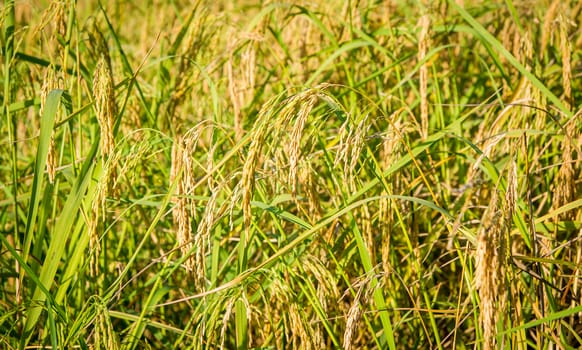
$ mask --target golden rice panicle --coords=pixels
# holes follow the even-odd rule
[[[557,19],[559,23],[560,50],[562,58],[562,80],[564,92],[563,98],[565,106],[569,109],[571,109],[572,103],[572,77],[571,56],[572,50],[570,40],[568,36],[568,30],[572,25],[568,19],[562,14],[560,14]]]
[[[105,55],[101,55],[96,67],[93,78],[93,94],[95,101],[95,107],[97,119],[100,127],[100,136],[102,159],[104,163],[111,154],[112,156],[115,146],[113,130],[117,111],[113,81],[113,78],[109,63]]]
[[[506,230],[510,230],[513,216],[515,212],[518,194],[517,167],[518,166],[514,158],[510,164],[508,171],[507,189],[506,192],[504,206],[504,216],[506,223]]]
[[[194,263],[194,280],[196,287],[200,290],[205,290],[206,284],[206,256],[210,250],[210,241],[211,231],[215,221],[215,216],[217,204],[217,197],[220,192],[218,186],[211,186],[210,189],[211,193],[209,199],[206,204],[202,218],[198,226],[195,234],[193,238],[193,243],[195,248]]]
[[[94,73],[93,82],[93,93],[95,101],[95,110],[100,130],[100,140],[102,163],[105,170],[107,188],[103,195],[104,196],[110,195],[117,196],[114,189],[114,184],[117,177],[116,169],[117,165],[115,161],[114,153],[115,145],[114,126],[117,113],[117,106],[115,96],[113,78],[110,62],[108,62],[106,56],[102,55],[98,62]]]
[[[314,338],[311,326],[306,318],[304,307],[296,302],[292,302],[288,310],[288,314],[290,322],[291,339],[292,348],[313,349],[315,349]]]
[[[84,32],[87,36],[87,40],[85,40],[89,53],[89,57],[98,61],[103,60],[109,70],[112,71],[112,65],[109,47],[106,40],[104,35],[101,31],[98,24],[96,19],[94,17],[90,17],[84,26]]]
[[[91,252],[90,271],[92,276],[97,276],[99,272],[99,267],[98,263],[101,250],[99,239],[98,229],[100,224],[104,224],[107,217],[106,202],[108,196],[112,194],[117,194],[119,189],[116,184],[118,178],[116,167],[123,152],[119,151],[110,156],[104,165],[97,181],[95,198],[91,204],[91,214],[88,224],[88,231],[90,238],[90,248]]]
[[[343,337],[343,349],[350,350],[358,347],[354,346],[355,341],[354,336],[358,334],[358,330],[360,326],[362,315],[365,308],[363,305],[367,305],[374,290],[371,286],[372,275],[370,275],[365,278],[355,283],[353,287],[357,290],[356,294],[348,311],[346,317],[346,326]]]
[[[502,213],[498,208],[498,197],[495,191],[488,207],[485,213],[482,222],[482,226],[478,234],[476,252],[475,286],[478,291],[480,302],[480,310],[479,319],[484,339],[483,348],[487,350],[495,348],[496,342],[496,326],[499,314],[498,305],[498,301],[503,297],[504,289],[502,274],[501,255],[499,250],[500,240],[502,236],[502,229],[503,221],[501,217]]]
[[[486,134],[493,135],[501,132],[507,129],[518,128],[531,127],[532,115],[537,111],[531,106],[535,106],[538,101],[538,91],[529,80],[522,76],[516,87],[510,86],[508,82],[504,80],[503,83],[504,99],[508,99],[509,102],[502,111],[497,114],[492,124],[487,123],[483,123],[480,128],[480,137]],[[528,71],[532,71],[533,53],[533,45],[529,33],[527,32],[523,34],[517,29],[513,19],[507,19],[506,24],[506,28],[502,31],[507,39],[505,45],[512,50],[513,55],[519,60]]]
[[[343,2],[343,7],[341,11],[341,15],[343,19],[343,23],[349,23],[351,28],[362,28],[362,16],[361,16],[363,8],[362,9],[359,2],[353,3],[349,1]],[[352,40],[353,32],[348,26],[343,25],[339,24],[339,30],[341,30],[341,34],[340,41],[347,41]],[[336,12],[338,10],[333,9],[329,10]],[[333,3],[332,1],[327,3]]]
[[[422,139],[426,139],[428,136],[429,121],[428,112],[428,62],[424,62],[420,67],[419,73],[420,77],[419,81],[420,87],[419,86],[420,94],[420,110],[421,128],[420,132]],[[417,59],[419,63],[426,58],[427,52],[430,46],[430,27],[431,23],[429,15],[425,13],[419,20],[417,26],[420,27],[420,32],[418,42],[418,55]]]
[[[233,200],[239,196],[242,196],[242,205],[244,227],[246,235],[244,240],[249,239],[250,227],[252,217],[251,202],[254,192],[256,170],[259,164],[261,157],[262,149],[268,132],[268,128],[272,126],[275,111],[278,107],[279,98],[278,96],[271,99],[264,104],[259,112],[257,119],[253,125],[250,137],[251,140],[243,166],[240,183],[234,191]],[[275,123],[279,123],[278,119]]]
[[[298,180],[301,185],[302,190],[304,195],[307,199],[309,216],[311,222],[314,223],[320,220],[322,216],[323,211],[321,207],[316,173],[308,161],[304,161],[299,169]]]
[[[532,127],[529,125],[536,110],[528,105],[532,105],[537,107],[539,93],[537,88],[535,88],[529,79],[522,78],[518,88],[514,93],[514,97],[511,103],[520,104],[525,105],[515,108],[510,109],[517,111],[508,115],[508,126],[510,129],[515,128]],[[532,63],[534,59],[533,45],[529,32],[524,34],[516,34],[515,37],[516,42],[514,46],[517,52],[515,54],[528,71],[533,71]]]
[[[243,218],[245,234],[245,240],[244,244],[248,243],[249,236],[252,217],[251,201],[254,193],[255,183],[255,175],[267,131],[267,126],[269,125],[268,116],[270,116],[268,108],[264,108],[260,114],[258,119],[253,128],[251,142],[248,151],[248,155],[243,165],[241,182],[242,192],[242,202]]]
[[[97,313],[95,321],[95,329],[93,335],[93,349],[97,350],[101,349],[106,350],[115,350],[120,349],[119,341],[116,333],[112,325],[109,313],[106,304],[99,303],[97,306]]]
[[[171,93],[165,110],[166,114],[163,122],[168,123],[163,127],[168,127],[175,133],[181,133],[185,122],[184,117],[178,111],[187,99],[188,95],[192,91],[194,84],[200,82],[200,70],[196,68],[195,62],[199,61],[209,44],[214,33],[214,25],[212,17],[206,8],[200,5],[202,1],[197,1],[188,17],[184,22],[187,27],[184,41],[180,45],[180,49],[177,53],[179,59],[176,71],[173,75],[175,79],[171,89]]]
[[[483,151],[480,156],[479,156],[471,169],[474,171],[478,170],[480,165],[483,161],[486,158],[490,158],[492,154],[492,153],[498,144],[504,139],[504,134],[500,134],[487,139],[483,148]]]
[[[118,157],[115,154],[115,144],[113,131],[117,110],[115,99],[112,73],[110,68],[110,64],[106,55],[102,55],[99,60],[95,69],[93,77],[93,96],[95,100],[95,111],[100,129],[100,142],[102,166],[102,172],[97,184],[96,197],[92,204],[92,216],[89,221],[88,228],[90,239],[90,248],[92,252],[90,264],[90,270],[93,275],[97,275],[99,271],[98,266],[98,261],[101,249],[97,230],[99,223],[105,220],[106,214],[106,198],[109,196],[118,196],[114,187],[117,176],[116,170]]]
[[[357,218],[360,233],[364,241],[365,246],[369,253],[372,261],[376,261],[376,256],[377,252],[374,238],[375,230],[372,225],[372,217],[369,206],[363,205],[357,209],[355,214]]]
[[[298,201],[297,196],[299,189],[299,184],[303,185],[302,179],[309,180],[309,174],[306,173],[311,170],[310,160],[303,156],[305,149],[312,146],[309,142],[305,142],[304,135],[307,123],[311,112],[320,97],[322,96],[318,86],[292,95],[279,103],[281,107],[276,119],[270,122],[275,124],[272,129],[271,140],[277,143],[270,151],[274,154],[268,161],[269,171],[277,175],[277,180],[281,182],[289,185],[294,200],[298,206],[304,205]],[[309,203],[311,207],[314,208],[313,203]],[[303,188],[304,191],[310,191],[306,188]]]
[[[492,349],[496,347],[497,323],[503,319],[507,313],[507,302],[506,295],[508,286],[505,275],[511,254],[511,243],[510,238],[513,215],[515,211],[518,193],[517,188],[517,166],[516,161],[512,160],[507,171],[507,187],[504,198],[500,199],[495,188],[488,207],[485,211],[477,238],[475,280],[475,287],[477,288],[480,301],[480,310],[479,319],[483,333],[484,342],[483,349]]]
[[[405,108],[403,107],[392,113],[388,118],[389,123],[387,131],[383,136],[382,147],[380,151],[380,162],[383,169],[388,169],[401,157],[405,151],[403,140],[406,134],[415,130],[409,125],[403,121],[401,115]],[[385,272],[392,269],[390,260],[393,255],[391,251],[391,238],[394,233],[394,224],[396,215],[404,215],[408,210],[407,202],[384,197],[379,200],[378,216],[379,226],[382,241],[381,248],[382,264]],[[391,176],[382,192],[382,196],[397,194],[401,194],[405,185],[402,183],[405,181],[403,176]],[[397,214],[398,210],[402,213]]]
[[[404,110],[404,108],[400,108],[394,112],[388,117],[389,123],[388,129],[383,137],[382,147],[380,151],[380,161],[383,168],[388,168],[401,156],[404,151],[404,148],[402,143],[404,135],[411,129],[406,123],[402,121],[401,114]],[[394,180],[397,180],[397,176]]]
[[[91,204],[91,216],[88,222],[88,233],[90,238],[89,242],[90,252],[90,272],[92,276],[97,276],[99,272],[98,262],[101,250],[101,246],[99,242],[99,235],[97,230],[101,219],[103,219],[105,211],[106,189],[106,181],[104,181],[105,175],[102,174],[98,181],[95,199]]]
[[[194,170],[192,156],[196,146],[199,134],[196,132],[189,132],[181,137],[176,137],[172,150],[172,160],[170,174],[170,183],[177,181],[176,187],[173,199],[174,205],[172,211],[173,221],[176,228],[176,238],[183,255],[190,254],[184,263],[187,271],[194,274],[197,272],[195,255],[190,253],[193,247],[192,226],[192,221],[194,218],[194,208],[195,204],[192,198],[194,191]],[[199,281],[198,276],[195,275],[194,281]]]
[[[177,181],[175,193],[174,197],[172,199],[174,206],[172,210],[172,214],[174,223],[177,227],[177,242],[183,252],[185,248],[188,252],[188,244],[190,241],[191,223],[188,208],[187,201],[184,197],[186,192],[182,171],[184,168],[184,163],[183,159],[184,147],[180,138],[174,140],[174,142],[172,149],[170,179],[170,183],[174,183]]]
[[[560,12],[560,6],[562,2],[561,0],[554,0],[549,7],[545,13],[541,35],[540,44],[540,49],[539,51],[540,59],[543,59],[545,54],[547,53],[547,49],[550,42],[554,33],[553,26],[554,28],[554,22],[557,16]]]
[[[241,90],[238,86],[238,82],[234,74],[234,68],[233,57],[231,56],[225,65],[227,79],[228,81],[228,91],[231,103],[233,108],[234,120],[233,120],[235,132],[235,136],[236,140],[240,140],[244,132],[244,123],[241,111],[241,107],[244,103],[243,100]]]
[[[67,19],[65,13],[67,8],[71,6],[71,0],[63,0],[61,1],[51,1],[50,4],[43,13],[40,23],[33,30],[33,36],[50,34],[47,39],[48,41],[45,47],[46,52],[51,56],[51,62],[54,63],[57,58],[60,63],[66,62],[66,53],[59,41],[65,38],[67,30]]]
[[[346,118],[346,121],[342,125],[339,132],[340,136],[340,141],[334,164],[335,167],[340,166],[342,169],[342,179],[352,193],[356,188],[355,178],[357,177],[354,174],[360,158],[361,154],[365,147],[366,137],[371,126],[369,119],[369,115],[365,115],[357,124],[350,118]]]
[[[289,59],[289,71],[288,80],[289,85],[300,85],[309,79],[310,75],[319,63],[318,58],[313,58],[317,53],[322,42],[322,38],[320,36],[320,32],[315,24],[305,16],[294,16],[285,26],[282,30],[282,40],[287,46],[284,52],[279,45],[274,46],[278,56],[288,55]]]
[[[228,93],[233,107],[234,121],[234,127],[236,140],[240,140],[244,133],[244,117],[241,110],[245,107],[252,101],[254,95],[256,68],[256,53],[259,42],[265,40],[259,33],[245,33],[246,38],[242,38],[248,40],[237,64],[233,52],[225,66],[228,82]],[[236,46],[233,50],[238,48],[238,41]]]
[[[326,347],[325,340],[325,336],[324,328],[321,322],[317,319],[318,315],[313,315],[312,318],[313,319],[311,323],[313,328],[314,336],[313,341],[315,348],[322,349]],[[318,284],[316,291],[316,298],[320,301],[323,313],[324,314],[329,314],[329,309],[328,304],[326,301],[327,295],[327,291]]]
[[[247,322],[250,327],[252,327],[253,312],[253,308],[252,308],[248,299],[247,294],[244,290],[242,290],[239,299],[244,305],[245,314]],[[253,342],[253,333],[248,331],[247,336],[247,340],[246,344],[240,344],[244,346],[242,347],[248,348]]]
[[[268,325],[269,328],[276,328],[280,324],[284,325],[285,334],[283,334],[276,339],[275,342],[278,349],[284,348],[284,345],[291,336],[290,327],[288,324],[289,319],[286,313],[290,304],[290,301],[293,297],[293,293],[290,289],[290,285],[284,280],[280,274],[275,274],[273,280],[268,289],[268,294],[266,297],[267,301],[265,304],[269,307],[264,313],[271,315]]]
[[[48,8],[44,11],[40,24],[34,29],[33,34],[35,36],[39,34],[47,32],[47,26],[51,35],[47,38],[48,42],[46,46],[50,55],[59,55],[59,57],[52,57],[51,61],[54,65],[58,61],[63,67],[66,63],[65,58],[65,50],[62,50],[59,40],[65,37],[67,29],[65,11],[66,7],[70,6],[70,1],[53,1]],[[41,89],[40,115],[42,116],[47,97],[49,92],[54,89],[64,89],[64,78],[66,70],[63,69],[57,72],[54,66],[50,65],[45,72]],[[55,148],[55,139],[53,134],[51,137],[47,162],[47,170],[49,182],[54,183],[58,161]]]
[[[235,300],[233,298],[229,298],[222,318],[222,325],[220,335],[220,349],[225,349],[224,344],[227,337],[227,331],[230,318],[233,313],[233,309],[235,304]]]
[[[392,251],[391,252],[392,244],[391,240],[392,236],[392,225],[394,221],[393,218],[391,205],[393,205],[389,198],[381,198],[379,201],[378,215],[379,229],[381,240],[380,250],[383,271],[390,271],[392,265],[391,261]],[[388,194],[383,190],[382,195],[384,196]]]
[[[502,285],[505,285],[504,274],[505,269],[510,263],[512,252],[513,242],[511,234],[512,229],[513,217],[515,213],[518,199],[518,190],[517,167],[516,159],[512,159],[507,170],[507,187],[502,207],[503,225],[499,245],[499,259],[501,266],[501,273],[500,277],[503,281]],[[499,309],[504,311],[505,309],[507,299],[501,295]]]
[[[290,123],[293,117],[295,117],[290,133],[290,142],[286,149],[289,160],[289,182],[291,186],[293,196],[295,197],[297,193],[297,182],[298,166],[301,155],[301,142],[308,117],[318,100],[317,89],[311,89],[298,95],[297,95],[292,98],[290,104],[291,108],[287,108],[284,115],[284,120],[285,124]],[[295,107],[299,109],[296,114],[294,112]]]
[[[503,46],[504,47],[512,51],[513,55],[517,57],[516,54],[515,39],[519,34],[516,27],[515,22],[511,16],[508,16],[503,23],[503,27],[500,31],[500,39]],[[502,90],[504,94],[504,97],[511,96],[512,88],[509,82],[504,79],[502,82]],[[502,55],[498,58],[501,64],[506,65],[508,60]]]

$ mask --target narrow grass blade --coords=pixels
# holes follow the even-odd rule
[[[531,321],[522,325],[505,330],[498,333],[499,336],[514,333],[541,325],[553,321],[565,318],[576,314],[582,312],[582,305],[578,305],[578,306],[564,310],[552,313],[545,317]]]
[[[27,221],[25,235],[25,243],[23,249],[23,255],[24,261],[28,261],[28,255],[33,236],[39,206],[42,196],[42,192],[44,181],[44,173],[47,161],[51,138],[59,105],[62,97],[65,92],[64,90],[53,90],[48,95],[46,101],[43,115],[41,116],[40,127],[40,136],[36,156],[34,171],[34,177],[31,192],[30,202],[27,214]]]
[[[42,286],[37,285],[33,295],[32,301],[42,303],[46,299],[46,295],[41,289],[50,290],[53,282],[67,243],[70,237],[72,227],[78,216],[77,214],[84,195],[91,179],[91,171],[89,171],[83,176],[78,178],[67,199],[62,210],[61,214],[56,221],[45,259],[42,263],[42,267],[39,275],[39,279]],[[42,309],[36,305],[28,309],[25,328],[25,336],[22,341],[27,342],[31,335],[33,329],[36,325]]]
[[[247,308],[242,299],[237,299],[235,306],[235,324],[236,332],[237,350],[246,350],[247,348],[248,327],[247,322],[248,322],[246,318],[247,312]]]
[[[61,276],[61,283],[55,294],[55,301],[58,305],[64,300],[68,289],[73,280],[73,276],[79,271],[79,266],[86,256],[85,252],[89,242],[90,235],[86,233],[87,227],[86,223],[82,220],[78,220],[76,226],[73,230],[69,239],[72,242],[76,242],[74,252],[68,258],[65,270]],[[92,161],[95,157],[99,148],[100,142],[99,138],[96,138],[90,151],[87,156],[87,160],[82,168],[80,173],[82,177],[90,177],[92,181],[88,186],[85,194],[82,200],[85,208],[90,207],[97,191],[98,180],[102,174],[102,163]]]

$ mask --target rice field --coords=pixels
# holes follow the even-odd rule
[[[373,0],[290,1],[158,0],[137,1],[6,0],[1,7],[0,144],[0,348],[5,349],[487,349],[574,349],[582,346],[582,2],[546,0],[377,1]]]

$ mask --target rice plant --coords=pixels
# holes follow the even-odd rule
[[[2,57],[0,138],[0,347],[8,349],[57,348],[108,349],[314,349],[507,348],[572,349],[582,346],[582,240],[582,116],[581,107],[582,5],[574,1],[285,1],[70,1],[7,1],[0,8]]]

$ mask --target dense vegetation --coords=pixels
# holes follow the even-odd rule
[[[262,1],[7,1],[0,12],[2,53],[0,143],[0,347],[4,349],[44,347],[94,349],[182,348],[344,349],[475,348],[574,348],[582,346],[582,257],[581,108],[582,3],[575,1]]]

